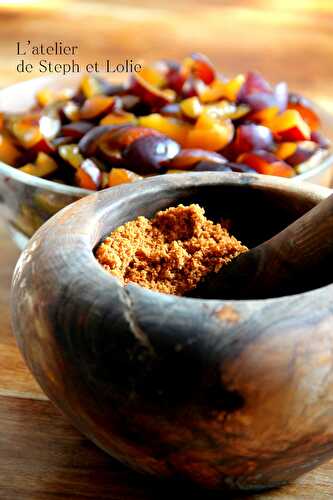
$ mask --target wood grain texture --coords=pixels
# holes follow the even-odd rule
[[[326,189],[305,184],[295,184],[285,179],[246,174],[204,172],[155,177],[142,182],[139,189],[132,183],[83,198],[49,220],[33,238],[21,256],[13,281],[13,308],[14,332],[26,360],[45,392],[71,419],[76,426],[111,455],[139,471],[158,477],[177,479],[213,489],[257,490],[285,484],[333,456],[333,438],[331,388],[333,382],[331,344],[332,340],[333,285],[288,297],[253,301],[220,301],[196,300],[159,294],[131,284],[123,288],[116,278],[105,272],[93,256],[94,247],[110,231],[139,215],[150,217],[159,210],[181,203],[198,203],[204,207],[209,218],[216,220],[222,214],[233,222],[233,233],[250,247],[274,233],[329,194]],[[264,205],[266,217],[254,225],[250,222],[259,220]],[[21,317],[27,318],[27,325],[22,325]],[[324,274],[325,266],[317,271]]]
[[[17,74],[15,68],[15,41],[29,38],[41,41],[48,41],[62,38],[66,43],[80,43],[80,59],[83,63],[99,57],[120,60],[127,56],[149,60],[164,56],[181,57],[195,48],[204,51],[229,75],[252,68],[260,69],[273,81],[286,78],[292,88],[303,92],[333,112],[333,74],[332,69],[333,41],[333,6],[331,0],[302,1],[230,0],[207,0],[204,5],[197,0],[129,0],[122,2],[61,1],[54,0],[47,2],[29,2],[29,6],[14,7],[12,2],[0,2],[0,87],[28,78]],[[18,253],[0,221],[0,422],[1,426],[0,447],[0,500],[76,500],[87,499],[142,500],[169,499],[173,496],[183,496],[190,500],[207,500],[208,493],[172,491],[165,486],[154,485],[115,462],[80,435],[48,401],[37,401],[44,396],[25,366],[17,349],[10,330],[8,305],[10,278]],[[243,499],[324,500],[333,498],[333,462],[329,462],[286,487],[254,496],[242,496]]]

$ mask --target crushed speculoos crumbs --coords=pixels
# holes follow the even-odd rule
[[[96,257],[106,270],[119,278],[123,284],[133,282],[147,288],[169,294],[182,295],[194,289],[207,274],[218,271],[225,264],[240,253],[246,251],[247,247],[243,245],[234,237],[230,235],[227,229],[220,224],[216,224],[205,217],[203,208],[196,204],[188,206],[180,205],[159,212],[150,220],[142,216],[119,227],[108,236],[98,247],[96,251]]]

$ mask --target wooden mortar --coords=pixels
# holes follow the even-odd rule
[[[84,198],[59,212],[37,232],[20,258],[13,278],[12,299],[13,328],[20,348],[31,370],[46,393],[80,430],[110,454],[138,471],[164,478],[180,478],[209,488],[258,489],[274,487],[290,481],[333,456],[333,285],[288,296],[260,300],[224,301],[176,297],[153,292],[134,285],[123,286],[100,266],[93,254],[94,247],[116,227],[140,215],[151,217],[159,210],[182,203],[196,202],[205,207],[207,216],[213,218],[226,217],[234,221],[232,232],[251,248],[270,237],[311,208],[330,193],[328,189],[266,176],[217,173],[198,173],[179,175],[166,175],[100,192]]]

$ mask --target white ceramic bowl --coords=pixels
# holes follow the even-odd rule
[[[64,185],[51,181],[29,175],[1,162],[0,163],[0,200],[4,206],[2,212],[13,238],[20,248],[24,247],[27,241],[42,224],[63,207],[91,193],[91,191],[68,185]],[[66,87],[76,87],[82,75],[76,75],[69,77],[43,77],[16,84],[0,91],[0,111],[7,112],[22,112],[30,109],[35,103],[35,96],[37,91],[44,87],[56,89]],[[296,177],[297,180],[304,180],[328,187],[332,185],[333,173],[333,155],[330,154],[314,168]],[[323,124],[323,131],[329,138],[333,139],[333,118],[326,112],[317,108]]]

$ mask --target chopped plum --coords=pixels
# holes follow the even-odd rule
[[[152,108],[157,109],[161,108],[161,107],[173,102],[175,100],[175,96],[174,91],[170,90],[161,90],[151,85],[140,77],[139,74],[131,76],[131,84],[130,89],[131,93],[138,96],[145,103],[151,106]]]
[[[238,157],[237,162],[247,165],[254,169],[257,173],[276,176],[288,177],[292,177],[296,174],[292,167],[282,160],[280,160],[274,155],[266,151],[260,150],[255,150],[255,151],[243,153]]]
[[[317,114],[313,108],[313,104],[306,98],[295,93],[290,93],[288,103],[288,109],[292,109],[298,111],[303,119],[309,126],[312,131],[317,131],[320,126],[320,120]]]
[[[107,96],[101,95],[96,95],[86,100],[80,110],[80,120],[87,120],[94,119],[100,117],[109,113],[114,109],[116,101],[114,97]]]
[[[233,146],[235,150],[239,154],[245,152],[251,151],[257,149],[263,149],[270,150],[273,146],[274,142],[273,137],[271,130],[267,127],[261,125],[251,124],[245,124],[238,127],[236,131],[236,135]]]
[[[226,159],[220,154],[202,149],[182,149],[176,156],[167,163],[168,168],[184,170],[190,170],[193,166],[201,161],[219,163],[225,163]]]
[[[325,149],[329,149],[331,146],[331,141],[320,132],[318,131],[315,131],[311,132],[311,141],[313,141],[317,143],[321,148]]]
[[[202,110],[202,106],[200,100],[195,96],[182,100],[180,104],[180,108],[185,117],[193,119],[198,118]]]
[[[73,122],[66,125],[62,126],[61,131],[62,136],[75,138],[76,139],[81,139],[87,132],[93,128],[93,124],[87,121],[79,121],[77,122]]]
[[[271,129],[273,133],[277,140],[289,142],[309,140],[311,135],[311,131],[308,125],[297,110],[289,109],[274,118],[271,124]]]
[[[60,146],[58,151],[61,158],[71,165],[72,167],[76,168],[76,169],[80,167],[84,160],[82,156],[79,151],[79,148],[77,144],[66,144]]]
[[[319,148],[318,144],[312,141],[297,142],[296,150],[292,154],[285,158],[285,161],[290,165],[294,167],[303,163],[310,159]]]
[[[212,64],[208,58],[204,55],[199,53],[193,53],[190,58],[191,64],[190,68],[195,77],[203,82],[208,85],[214,81],[216,74],[215,70]]]
[[[81,165],[78,169],[75,174],[75,179],[77,186],[85,189],[92,190],[97,190],[100,186],[102,179],[102,174],[99,168],[95,162],[91,159],[85,159]]]
[[[176,118],[163,116],[159,113],[154,113],[149,115],[145,116],[139,118],[139,125],[153,129],[161,133],[166,135],[177,142],[184,146],[186,142],[188,134],[192,127],[186,122],[182,120]]]
[[[134,114],[124,111],[119,111],[117,112],[113,112],[108,114],[103,118],[101,119],[100,124],[101,125],[107,125],[128,124],[136,124],[138,120]]]
[[[234,127],[231,121],[227,119],[220,122],[211,118],[210,124],[208,124],[208,120],[206,116],[204,124],[200,117],[195,127],[189,131],[186,141],[186,147],[192,149],[206,149],[209,151],[217,151],[223,148],[232,141],[234,133]]]
[[[0,135],[0,161],[12,166],[15,166],[22,155],[22,154],[19,150],[14,144],[10,137],[6,134],[2,132]]]
[[[46,177],[49,175],[54,173],[58,168],[56,161],[45,153],[41,152],[42,153],[38,153],[36,160],[34,164],[29,163],[21,167],[20,166],[20,170],[30,175],[33,175],[39,177]]]
[[[239,95],[239,100],[246,99],[250,95],[261,93],[265,93],[270,94],[272,93],[272,88],[266,80],[257,72],[250,71],[246,74],[244,82],[240,90]]]
[[[152,135],[148,135],[144,137],[143,136],[132,142],[125,150],[123,154],[126,161],[131,170],[140,174],[147,174],[161,171],[164,168],[162,164],[176,156],[180,150],[179,144],[169,138],[169,137],[161,135],[157,136]]]
[[[96,151],[98,147],[98,141],[102,138],[108,135],[112,135],[113,134],[121,129],[126,129],[130,127],[130,125],[101,125],[94,127],[85,134],[79,142],[78,146],[80,151],[82,155],[87,156],[92,156]]]
[[[134,182],[143,178],[143,177],[137,174],[132,171],[122,168],[112,168],[112,169],[109,174],[108,181],[108,186],[111,187],[122,184],[126,183],[130,183]]]

